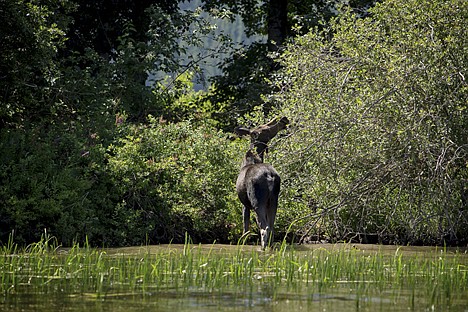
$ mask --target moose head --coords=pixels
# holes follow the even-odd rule
[[[249,129],[244,127],[238,127],[233,131],[240,136],[250,135],[251,139],[251,144],[255,147],[258,154],[263,162],[265,151],[268,151],[268,144],[273,137],[275,137],[280,130],[285,129],[289,122],[288,118],[283,117],[278,120],[277,117],[266,124],[259,126],[253,129]]]

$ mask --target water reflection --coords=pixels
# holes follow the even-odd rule
[[[284,293],[274,299],[260,292],[242,295],[226,293],[220,296],[200,293],[199,292],[182,294],[164,293],[130,294],[121,293],[103,296],[99,298],[93,295],[47,295],[43,294],[29,295],[16,295],[0,305],[0,311],[36,311],[40,312],[51,311],[107,311],[124,312],[143,311],[186,312],[209,311],[266,311],[270,312],[299,311],[335,311],[339,312],[356,311],[443,311],[443,307],[436,307],[420,305],[413,306],[410,301],[402,302],[398,305],[394,304],[395,299],[390,297],[370,297],[359,300],[356,295],[348,294],[314,294],[310,296]],[[451,306],[450,311],[466,311],[465,306],[461,304]]]

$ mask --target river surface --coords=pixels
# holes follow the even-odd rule
[[[12,291],[0,298],[0,311],[115,311],[119,312],[146,311],[194,312],[203,311],[333,311],[341,312],[350,311],[447,311],[468,312],[468,285],[462,285],[459,294],[451,290],[450,305],[427,297],[427,292],[418,293],[417,288],[405,287],[396,288],[389,284],[387,288],[373,289],[373,282],[369,280],[364,293],[357,291],[351,280],[343,280],[323,289],[310,289],[305,285],[293,287],[265,282],[251,284],[248,288],[224,287],[222,291],[211,290],[205,291],[199,287],[173,288],[154,288],[150,285],[140,290],[120,288],[113,290],[111,286],[106,292],[71,292],[58,288],[43,288],[32,291],[25,287],[17,291]],[[332,251],[338,248],[352,249],[360,258],[379,253],[389,257],[394,257],[396,253],[412,259],[437,259],[438,255],[443,253],[445,257],[457,257],[455,265],[462,274],[467,274],[468,256],[467,249],[424,247],[403,247],[359,244],[345,245],[319,244],[315,245],[303,245],[294,247],[295,257],[307,257],[318,250]],[[183,253],[188,247],[183,245],[162,245],[137,247],[105,249],[106,257],[129,257],[142,254],[156,254],[170,250],[170,254]],[[215,256],[230,255],[239,251],[240,247],[244,253],[272,254],[276,251],[263,252],[256,246],[234,246],[233,245],[197,245],[192,248],[198,252]],[[58,251],[65,254],[71,252],[65,248]],[[434,285],[434,293],[437,289],[438,285]]]

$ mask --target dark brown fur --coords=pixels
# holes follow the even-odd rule
[[[281,130],[289,123],[288,118],[284,117],[279,120],[275,119],[264,125],[258,127],[252,130],[245,128],[236,128],[235,132],[240,135],[251,135],[251,146],[255,147],[257,154],[251,149],[248,150],[244,158],[236,184],[237,193],[240,200],[243,205],[243,228],[245,234],[249,231],[250,223],[250,210],[255,211],[260,229],[262,249],[265,249],[270,243],[273,238],[273,232],[278,204],[278,200],[280,189],[280,177],[272,165],[263,163],[264,153],[267,149],[269,141]]]
[[[256,214],[261,236],[261,244],[263,249],[266,248],[273,237],[273,231],[276,215],[278,203],[278,199],[280,190],[280,176],[271,165],[262,163],[259,157],[250,150],[246,153],[236,184],[236,187],[239,199],[243,205],[243,213],[244,233],[249,232],[250,222],[250,211],[253,210]]]

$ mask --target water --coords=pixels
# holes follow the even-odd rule
[[[19,295],[0,306],[1,311],[111,311],[122,312],[145,311],[188,311],[279,311],[406,311],[411,310],[409,305],[402,304],[395,307],[392,298],[371,297],[359,303],[353,295],[317,294],[310,298],[285,293],[274,300],[264,292],[256,292],[242,297],[237,295],[225,294],[221,296],[212,296],[198,293],[176,294],[164,293],[140,295],[124,294],[115,294],[99,298],[89,295],[69,296],[61,294],[46,295],[42,294],[30,295]],[[451,311],[464,311],[462,307],[452,307]],[[431,307],[422,310],[431,311]],[[417,311],[422,311],[418,307]]]
[[[121,282],[94,284],[93,280],[86,282],[84,277],[74,280],[74,286],[68,285],[66,278],[45,278],[40,286],[34,281],[47,268],[33,262],[40,270],[16,285],[16,289],[6,291],[0,298],[0,311],[172,311],[190,312],[205,311],[391,311],[458,311],[468,312],[468,288],[467,281],[468,255],[466,250],[445,249],[426,247],[404,247],[369,245],[320,245],[296,246],[292,260],[285,261],[290,255],[286,252],[260,252],[256,246],[242,246],[242,259],[255,260],[258,265],[245,283],[232,285],[220,281],[217,289],[217,279],[211,272],[216,272],[217,267],[227,270],[223,265],[223,257],[237,259],[241,247],[222,245],[204,245],[187,247],[183,245],[155,246],[109,249],[105,251],[105,259],[136,259],[140,262],[154,262],[162,257],[145,255],[163,255],[166,267],[175,266],[171,272],[184,276],[183,268],[188,268],[191,261],[201,261],[191,265],[198,272],[210,273],[202,280],[180,285],[168,283],[156,286],[153,282],[143,282],[151,275],[142,271],[136,278],[136,285],[123,278]],[[372,275],[374,280],[366,279],[366,266],[358,265],[340,274],[338,266],[330,265],[331,271],[322,276],[333,278],[334,274],[341,277],[331,282],[304,282],[308,275],[301,271],[309,261],[320,268],[326,267],[325,261],[342,261],[337,264],[358,262],[362,259],[369,259],[369,267],[375,261],[382,261],[383,274],[394,274],[386,260],[395,258],[395,253],[401,256],[394,263],[402,262],[400,276],[410,276],[407,270],[414,270],[415,279],[407,282],[393,277],[386,282],[375,280],[376,274]],[[455,269],[461,274],[465,274],[461,285],[450,287],[452,279],[436,278],[433,285],[417,276],[423,274],[418,265],[427,265],[426,271],[434,270],[432,264],[444,260],[444,264],[440,275],[448,274]],[[114,271],[133,270],[135,265],[124,261],[101,264],[114,266]],[[210,271],[204,271],[208,259],[217,259]],[[58,252],[63,258],[68,256],[74,251],[62,248]],[[267,268],[278,265],[274,272],[283,272],[280,280]],[[331,257],[336,249],[344,250],[335,258]],[[47,273],[49,277],[60,269],[56,268]],[[179,260],[187,262],[177,267]],[[295,278],[292,282],[287,271]],[[250,266],[246,262],[244,272]],[[51,262],[50,266],[60,266]],[[359,277],[351,279],[344,276]],[[377,253],[382,256],[373,257]]]
[[[431,306],[419,305],[412,307],[410,302],[401,301],[396,306],[394,298],[380,295],[365,298],[360,301],[356,301],[356,296],[349,294],[316,294],[311,297],[284,293],[274,299],[266,292],[259,291],[243,296],[227,293],[221,296],[205,294],[201,294],[197,292],[181,294],[171,293],[127,294],[123,293],[106,295],[99,298],[92,295],[82,294],[78,295],[56,294],[28,294],[16,295],[0,305],[0,311],[114,311],[118,312],[149,311],[179,311],[183,312],[204,311],[345,311],[447,311],[440,307],[436,309]],[[467,311],[466,302],[462,302],[458,305],[451,306],[450,311]]]

